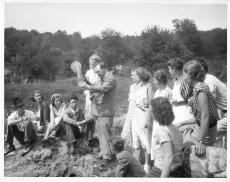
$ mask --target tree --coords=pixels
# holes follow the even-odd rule
[[[120,33],[112,29],[107,29],[101,32],[101,37],[102,39],[100,47],[95,50],[103,57],[103,59],[107,64],[109,68],[111,68],[116,65],[125,63],[125,61],[129,59],[131,56],[132,55],[131,52],[122,41],[122,38]]]
[[[186,47],[188,49],[193,52],[195,56],[202,56],[203,54],[203,50],[202,41],[198,33],[198,32],[197,28],[193,20],[185,19],[181,20],[175,19],[171,22],[173,23],[175,33],[177,34],[182,41]]]

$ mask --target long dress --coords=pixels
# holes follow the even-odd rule
[[[148,100],[152,98],[148,98],[148,90],[153,88],[151,86],[149,83],[144,85],[139,84],[138,87],[137,91],[134,96],[134,101],[135,105],[133,118],[132,121],[132,128],[133,144],[133,148],[138,148],[142,147],[146,148],[147,153],[150,153],[151,151],[150,145],[151,143],[151,132],[152,128],[151,121],[150,112],[151,114],[150,106],[146,108],[146,107],[143,106],[148,102]]]
[[[180,78],[177,80],[175,80],[173,89],[172,90],[172,97],[173,101],[179,102],[181,103],[185,102],[183,103],[185,104],[173,105],[173,110],[175,118],[173,122],[173,124],[175,124],[188,120],[192,119],[195,120],[192,112],[191,107],[187,106],[187,103],[186,105],[185,101],[181,95],[180,90],[181,83],[181,79]]]
[[[131,129],[132,125],[132,121],[134,114],[134,107],[135,109],[134,100],[135,93],[137,90],[137,86],[139,86],[135,83],[130,86],[129,99],[128,98],[129,104],[128,111],[126,117],[121,134],[121,138],[125,141],[125,144],[131,147],[132,145],[132,127]]]

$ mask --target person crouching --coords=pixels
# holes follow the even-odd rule
[[[10,115],[7,120],[8,128],[6,140],[5,142],[9,145],[8,146],[4,154],[5,155],[6,155],[15,150],[15,146],[13,145],[13,141],[14,137],[18,140],[21,145],[24,145],[24,149],[21,154],[23,156],[29,152],[32,148],[33,143],[36,141],[37,136],[34,128],[32,122],[36,117],[34,113],[32,111],[24,109],[24,105],[23,100],[19,97],[18,97],[13,100],[14,107],[17,110],[10,114]]]

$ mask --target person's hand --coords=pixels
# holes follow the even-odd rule
[[[195,153],[196,155],[201,156],[205,154],[206,150],[206,146],[203,144],[199,142],[197,142],[195,146]]]
[[[84,89],[87,89],[88,88],[88,84],[84,83],[86,82],[80,81],[78,85],[80,85],[78,86]]]
[[[77,126],[82,126],[80,125],[84,124],[83,120],[82,122],[77,122]]]

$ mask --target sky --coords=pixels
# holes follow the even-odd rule
[[[80,32],[83,37],[98,34],[107,28],[112,28],[124,35],[140,35],[141,31],[148,26],[158,25],[159,27],[173,30],[172,19],[182,19],[187,18],[195,21],[198,30],[210,30],[214,28],[227,28],[227,5],[223,4],[167,4],[125,3],[115,4],[95,3],[97,4],[89,3],[85,4],[79,3],[13,3],[5,3],[5,27],[14,27],[18,29],[23,29],[30,30],[34,29],[40,32],[50,32],[54,33],[58,30],[65,30],[68,34],[72,34],[74,32]]]

